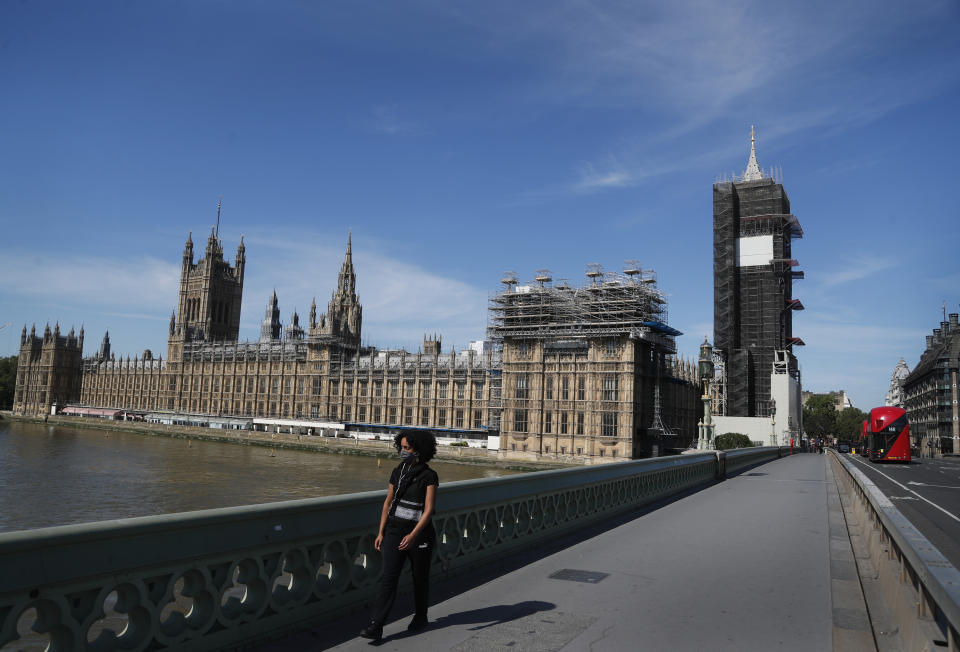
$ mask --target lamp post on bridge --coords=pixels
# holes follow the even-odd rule
[[[777,440],[776,429],[776,403],[775,399],[771,399],[770,413],[771,417],[771,426],[770,445],[775,447],[778,446]]]
[[[714,426],[712,422],[710,383],[714,376],[714,368],[712,356],[712,348],[706,337],[700,348],[698,363],[700,378],[704,386],[703,394],[701,398],[703,402],[703,417],[698,424],[698,433],[697,450],[715,450],[714,431]]]

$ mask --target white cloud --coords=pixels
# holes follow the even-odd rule
[[[580,177],[573,189],[577,192],[591,192],[604,189],[630,186],[634,185],[634,181],[629,173],[627,173],[615,158],[611,157],[607,164],[600,169],[594,164],[586,161],[580,168]]]
[[[6,281],[0,300],[3,305],[3,321],[43,323],[46,319],[88,324],[88,333],[99,333],[108,326],[117,351],[139,351],[145,346],[159,346],[148,339],[166,335],[165,324],[177,302],[180,265],[151,258],[69,256],[32,256],[9,251],[0,253],[0,274]],[[457,279],[444,277],[379,250],[377,245],[355,240],[353,253],[358,292],[364,310],[363,341],[378,346],[404,346],[416,350],[426,332],[443,334],[445,348],[483,337],[486,320],[486,292]],[[343,260],[345,242],[314,233],[272,231],[268,233],[249,228],[247,232],[247,263],[242,311],[241,339],[257,339],[268,296],[276,288],[280,303],[282,323],[286,324],[295,307],[306,325],[311,299],[316,296],[318,314],[325,312]],[[3,345],[13,351],[19,344],[19,326],[15,335],[3,333]],[[147,327],[143,321],[157,322],[157,326]]]
[[[33,301],[55,301],[59,304],[98,306],[100,310],[118,307],[156,308],[161,298],[166,299],[166,305],[175,304],[177,287],[179,280],[179,265],[150,257],[137,258],[129,257],[108,258],[77,255],[45,253],[39,250],[31,255],[12,250],[0,253],[0,275],[5,281],[5,294],[17,296],[19,301],[28,296]]]
[[[385,244],[360,236],[353,239],[353,260],[357,278],[357,290],[363,309],[363,336],[365,343],[377,346],[405,346],[415,350],[426,332],[438,332],[444,336],[445,347],[454,344],[461,346],[484,335],[486,315],[486,292],[460,280],[441,276],[401,258]],[[325,312],[336,283],[345,252],[345,238],[340,234],[332,238],[323,233],[252,228],[247,230],[247,261],[241,338],[257,338],[269,295],[276,289],[283,323],[287,324],[295,307],[306,325],[311,299],[316,298],[318,315]]]
[[[372,126],[374,130],[392,136],[410,133],[415,130],[414,123],[401,119],[399,109],[396,104],[385,104],[374,107]]]
[[[882,258],[859,255],[844,267],[833,271],[829,271],[819,274],[815,272],[811,279],[817,281],[823,287],[827,288],[842,284],[860,280],[897,266],[897,261],[892,258]]]

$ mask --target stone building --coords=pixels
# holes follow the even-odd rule
[[[259,340],[240,343],[238,336],[246,251],[241,238],[233,264],[223,258],[222,242],[211,232],[202,257],[195,263],[192,238],[188,236],[183,253],[177,308],[171,316],[165,360],[146,351],[139,357],[116,358],[106,335],[96,355],[82,359],[82,335],[61,337],[57,329],[41,338],[23,333],[14,410],[22,414],[47,414],[54,403],[73,412],[115,410],[137,417],[155,413],[288,420],[300,427],[335,425],[350,430],[392,433],[404,427],[424,427],[452,437],[480,439],[503,431],[502,449],[530,453],[612,459],[643,456],[666,447],[684,447],[695,433],[697,384],[693,365],[676,361],[673,339],[679,333],[657,319],[664,306],[650,306],[651,295],[663,301],[651,278],[614,281],[610,276],[588,289],[540,288],[564,296],[620,296],[611,303],[630,319],[594,322],[600,302],[566,302],[582,313],[569,328],[547,329],[532,337],[501,325],[490,329],[491,344],[483,348],[443,353],[440,337],[427,337],[418,353],[361,346],[362,307],[358,298],[350,237],[334,291],[322,315],[313,301],[305,329],[295,312],[284,330],[275,291],[269,298]],[[505,314],[492,305],[495,322]]]
[[[668,448],[685,448],[693,442],[698,412],[698,383],[694,365],[675,360],[675,337],[681,333],[665,324],[666,302],[651,272],[630,265],[623,274],[604,273],[595,265],[587,275],[589,280],[582,288],[563,283],[555,285],[546,269],[539,272],[533,285],[519,285],[514,275],[504,278],[505,290],[491,298],[489,336],[502,344],[502,445],[516,451],[595,457],[644,457]]]
[[[35,414],[48,414],[53,406],[62,407],[79,396],[82,378],[80,371],[84,333],[82,327],[78,337],[72,328],[66,336],[61,336],[58,323],[52,331],[48,323],[42,336],[37,336],[33,326],[28,334],[25,325],[22,331],[13,408],[15,412]],[[105,341],[110,342],[107,334]]]
[[[931,450],[946,454],[960,455],[960,409],[957,383],[960,366],[960,327],[957,313],[953,313],[926,337],[926,347],[917,365],[902,382],[903,406],[907,413],[914,445],[923,447],[924,451]]]
[[[903,382],[909,375],[910,371],[904,359],[900,358],[892,374],[891,379],[890,386],[885,396],[885,406],[904,407]]]

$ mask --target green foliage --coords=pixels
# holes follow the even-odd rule
[[[0,357],[0,409],[11,409],[13,404],[18,358],[18,356]]]
[[[815,394],[809,398],[803,408],[803,426],[807,434],[814,437],[825,437],[836,432],[837,420],[838,413],[835,408],[835,396],[830,394]]]
[[[863,421],[867,419],[868,415],[862,411],[856,408],[850,407],[843,410],[837,415],[836,422],[835,433],[839,440],[846,442],[856,441],[860,434]]]
[[[739,448],[744,448],[753,447],[754,443],[747,435],[740,433],[725,433],[716,437],[716,450],[729,450]]]
[[[453,442],[449,444],[450,446],[455,447],[468,447],[469,443],[465,441],[456,441],[458,442]]]

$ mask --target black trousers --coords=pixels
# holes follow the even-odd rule
[[[381,552],[384,564],[381,579],[381,587],[373,608],[372,621],[382,625],[386,623],[395,600],[399,578],[406,560],[410,560],[414,586],[415,616],[426,620],[429,596],[429,580],[430,566],[435,544],[436,535],[431,524],[419,536],[412,549],[398,550],[402,538],[410,531],[391,527],[388,523],[381,546]]]

